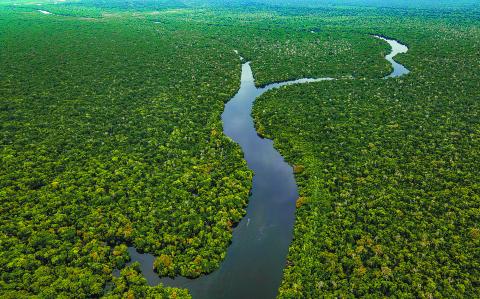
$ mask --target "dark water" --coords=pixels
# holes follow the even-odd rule
[[[162,284],[169,286],[189,289],[194,299],[209,299],[224,298],[235,299],[276,298],[285,266],[288,249],[292,239],[295,214],[295,204],[298,194],[292,168],[274,148],[272,140],[260,138],[257,134],[251,114],[254,101],[266,91],[288,85],[330,80],[333,78],[304,79],[272,84],[262,88],[255,87],[253,74],[249,63],[244,63],[242,67],[241,84],[239,91],[226,105],[222,117],[224,133],[241,146],[250,169],[254,171],[252,194],[249,201],[246,215],[234,230],[232,243],[227,251],[226,257],[219,269],[212,273],[196,279],[189,279],[182,277],[172,278],[160,278],[151,270],[155,256],[148,254],[139,254],[135,248],[128,248],[132,262],[139,262],[143,273],[150,285]],[[392,57],[404,50],[394,43],[391,44],[393,51],[386,59],[395,64],[393,77],[408,73],[407,69],[393,61]]]
[[[263,88],[256,88],[249,62],[242,65],[241,87],[237,94],[228,102],[222,115],[224,133],[240,145],[243,151],[248,165],[254,172],[253,187],[246,215],[234,230],[232,244],[228,249],[226,257],[219,269],[210,275],[191,280],[179,277],[175,279],[162,279],[161,282],[169,286],[188,288],[194,298],[274,298],[280,285],[289,245],[292,239],[295,210],[295,204],[298,194],[292,168],[274,148],[272,140],[260,138],[256,132],[251,114],[253,101],[266,91],[286,85],[319,81],[323,79],[305,79],[269,85]]]
[[[280,285],[289,245],[292,241],[296,199],[298,195],[292,168],[274,148],[272,140],[260,138],[257,134],[251,114],[253,101],[268,90],[287,85],[329,80],[331,78],[305,79],[272,84],[262,88],[256,88],[250,64],[245,62],[242,67],[241,85],[239,91],[226,105],[222,117],[224,133],[241,146],[250,169],[254,171],[252,194],[249,201],[246,215],[234,230],[232,243],[228,248],[226,257],[217,271],[193,280],[181,277],[159,279],[152,269],[154,256],[147,254],[140,254],[133,248],[129,249],[132,260],[140,262],[143,273],[152,286],[160,282],[168,286],[188,288],[194,299],[205,298],[211,299],[220,298],[274,298]]]
[[[46,15],[51,15],[52,13],[48,11],[42,10],[36,10],[39,12]]]

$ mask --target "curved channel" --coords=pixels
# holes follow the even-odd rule
[[[159,278],[152,268],[154,256],[150,254],[140,254],[131,246],[129,250],[132,262],[139,262],[143,273],[150,285],[162,283],[166,286],[187,288],[195,299],[207,299],[226,298],[233,299],[256,298],[275,298],[277,294],[282,278],[289,246],[292,240],[295,215],[295,204],[298,194],[292,167],[288,164],[274,147],[272,140],[262,138],[257,134],[251,114],[254,100],[269,90],[289,85],[331,80],[333,78],[308,78],[272,84],[260,88],[256,88],[250,62],[242,63],[241,82],[239,92],[226,104],[222,117],[224,133],[241,146],[250,169],[254,171],[252,194],[249,200],[246,215],[234,230],[232,242],[219,269],[212,273],[195,279],[180,277],[172,278]],[[406,72],[399,69],[395,77],[409,72],[405,67]]]
[[[52,13],[48,11],[42,10],[36,10],[39,12],[46,15],[51,15]]]
[[[378,35],[374,35],[375,37],[385,41],[390,45],[391,49],[391,53],[385,56],[385,59],[390,62],[393,68],[393,69],[392,73],[385,77],[383,78],[394,78],[402,76],[408,74],[410,71],[404,66],[396,62],[393,58],[398,54],[406,53],[408,51],[408,47],[393,39],[390,39],[383,36]]]

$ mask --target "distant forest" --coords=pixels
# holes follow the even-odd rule
[[[129,9],[142,7],[147,8],[175,8],[213,6],[227,6],[225,7],[248,6],[285,7],[307,7],[311,8],[334,7],[347,7],[351,6],[355,7],[398,8],[413,8],[436,9],[467,8],[480,8],[480,1],[476,0],[392,0],[388,1],[382,0],[80,0],[76,1],[70,1],[66,4],[74,4],[89,5],[99,7],[111,7]]]

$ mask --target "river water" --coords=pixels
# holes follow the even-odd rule
[[[375,35],[375,37],[385,41],[390,45],[392,50],[391,50],[390,54],[386,55],[385,59],[390,62],[393,68],[393,72],[384,78],[394,78],[402,76],[407,74],[410,72],[407,68],[400,64],[396,62],[393,58],[394,57],[398,54],[406,53],[408,51],[408,47],[402,44],[395,40],[384,37],[383,36]]]
[[[39,10],[37,11],[43,14],[48,15],[53,14],[51,12],[43,10]]]
[[[150,254],[139,254],[134,247],[129,248],[131,261],[140,263],[142,272],[151,286],[162,283],[166,286],[187,288],[195,299],[209,299],[226,298],[233,299],[256,298],[275,298],[282,278],[289,246],[292,240],[295,215],[295,204],[298,194],[292,167],[287,163],[274,147],[271,140],[262,138],[257,135],[251,113],[254,100],[267,91],[287,85],[333,80],[332,78],[303,79],[271,84],[260,88],[256,88],[250,62],[242,63],[241,85],[238,93],[226,104],[222,117],[224,133],[241,146],[250,169],[254,171],[252,194],[247,209],[247,214],[233,231],[233,240],[227,251],[226,257],[219,269],[210,274],[194,279],[188,279],[183,277],[169,278],[160,278],[152,269],[154,256]],[[407,69],[392,59],[398,53],[404,53],[406,47],[395,41],[379,37],[386,40],[392,47],[392,53],[385,58],[392,63],[394,71],[388,77],[397,77],[408,73]]]

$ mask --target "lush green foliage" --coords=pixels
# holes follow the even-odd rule
[[[413,72],[406,77],[387,80],[344,80],[289,87],[267,94],[256,103],[254,114],[261,133],[272,138],[289,161],[306,169],[297,175],[301,196],[298,205],[294,239],[289,252],[289,262],[280,292],[280,298],[358,297],[380,297],[387,296],[431,298],[476,298],[480,296],[480,167],[480,84],[480,29],[478,21],[453,26],[457,20],[436,18],[427,22],[424,18],[404,18],[401,23],[392,18],[386,22],[370,20],[369,25],[356,28],[366,33],[373,31],[397,38],[410,46],[410,52],[398,58]]]
[[[160,286],[151,287],[147,286],[146,279],[141,275],[138,263],[135,263],[122,269],[119,276],[114,278],[112,283],[107,284],[106,288],[107,294],[104,298],[114,299],[115,298],[169,298],[173,299],[180,298],[191,298],[186,290],[182,290],[170,288],[164,288]]]
[[[383,56],[389,49],[387,45],[351,28],[347,30],[337,30],[347,21],[361,22],[361,19],[350,16],[342,16],[337,10],[329,10],[319,15],[311,15],[305,16],[306,11],[302,10],[292,14],[287,11],[272,11],[248,12],[225,10],[220,13],[207,10],[184,10],[173,13],[168,11],[147,16],[152,20],[167,24],[181,20],[188,22],[190,28],[196,28],[212,38],[231,45],[247,60],[252,61],[252,68],[255,74],[256,84],[260,85],[302,77],[332,76],[361,78],[366,77],[375,78],[380,73],[385,73],[389,72],[389,66],[385,64]]]
[[[160,275],[196,276],[216,270],[230,241],[232,225],[243,216],[252,176],[238,147],[221,133],[220,112],[238,87],[240,63],[233,49],[251,61],[258,85],[301,77],[333,76],[343,80],[287,88],[265,95],[255,108],[258,130],[272,137],[290,162],[295,163],[301,192],[294,240],[280,297],[303,297],[400,294],[429,297],[479,296],[479,173],[478,106],[479,32],[477,11],[443,12],[449,18],[441,20],[435,12],[379,9],[260,9],[252,13],[244,9],[231,10],[163,9],[182,6],[189,1],[78,1],[63,4],[45,0],[40,7],[24,0],[5,2],[0,11],[0,296],[10,298],[31,296],[124,297],[188,297],[184,291],[148,286],[135,265],[127,267],[127,244],[159,256],[154,265]],[[390,67],[382,57],[390,50],[386,44],[370,36],[371,32],[399,38],[410,46],[409,53],[398,58],[413,71],[407,78],[386,81],[378,79],[389,72]],[[119,278],[111,275],[114,268],[123,268]],[[55,15],[43,15],[36,10],[46,9]],[[396,21],[397,14],[406,17],[400,22]]]
[[[175,27],[160,27],[151,22],[118,17],[96,21],[29,13],[14,14],[9,12],[1,14],[0,35],[0,93],[1,145],[0,182],[0,289],[3,297],[17,297],[23,294],[36,294],[42,296],[75,294],[79,297],[100,296],[114,268],[123,266],[128,259],[125,244],[132,244],[141,250],[170,257],[171,267],[158,269],[164,275],[197,276],[218,267],[231,238],[230,227],[242,217],[251,183],[251,174],[242,158],[239,147],[221,133],[220,114],[225,103],[238,87],[240,63],[231,48],[193,31],[180,30]]]
[[[2,68],[0,72],[2,135],[1,193],[2,207],[1,225],[2,239],[0,259],[2,290],[6,296],[14,297],[22,293],[39,295],[76,293],[80,296],[100,296],[115,267],[121,268],[128,259],[125,243],[159,256],[154,266],[161,275],[181,275],[194,277],[217,269],[231,238],[231,226],[243,216],[252,174],[246,167],[238,147],[221,133],[220,116],[224,104],[238,87],[240,62],[233,52],[234,46],[242,52],[258,55],[257,70],[264,69],[264,81],[283,79],[306,68],[346,71],[353,63],[352,53],[346,51],[337,57],[350,62],[340,68],[324,58],[307,67],[301,60],[307,53],[324,47],[306,28],[294,29],[292,20],[284,29],[269,28],[267,37],[250,40],[261,34],[278,13],[224,13],[217,15],[210,11],[169,11],[140,14],[124,12],[105,13],[90,8],[64,13],[59,5],[53,15],[43,15],[30,7],[4,8],[1,17],[0,35]],[[302,41],[296,45],[296,53],[289,64],[276,73],[273,59],[263,67],[259,59],[268,56],[268,49],[263,49],[276,34],[278,43],[272,57],[283,58],[294,37]],[[372,70],[365,65],[365,73],[385,70],[380,52],[385,46],[378,42],[368,53],[353,53],[363,59],[378,53]],[[348,43],[342,35],[335,43],[330,36],[324,39],[333,49]],[[83,18],[95,13],[101,18]],[[283,29],[291,33],[279,35]]]
[[[360,7],[376,7],[403,8],[433,8],[438,9],[453,8],[478,7],[478,1],[474,0],[396,0],[385,1],[383,0],[252,0],[248,1],[242,0],[184,0],[183,3],[190,5],[219,6],[231,6],[235,7],[240,6],[245,6],[254,7],[256,6],[272,8],[284,7],[293,8],[304,7],[311,8],[338,7],[342,8],[349,7],[356,9]]]

